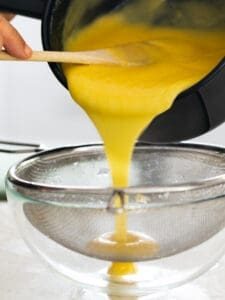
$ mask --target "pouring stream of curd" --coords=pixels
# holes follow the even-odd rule
[[[151,59],[151,64],[137,67],[126,67],[99,65],[82,66],[72,65],[65,65],[64,70],[72,97],[84,109],[96,126],[105,144],[105,151],[109,162],[114,188],[128,187],[129,179],[129,168],[135,143],[142,132],[156,116],[169,109],[178,94],[200,80],[215,67],[224,56],[225,52],[225,40],[224,31],[202,31],[191,29],[183,29],[163,27],[152,27],[144,24],[127,21],[121,14],[114,13],[101,17],[74,35],[70,36],[65,43],[65,50],[71,51],[82,50],[88,50],[111,47],[118,45],[140,41],[149,41],[149,55]],[[115,216],[115,232],[95,239],[92,244],[93,251],[104,252],[112,251],[113,246],[125,254],[131,240],[129,251],[140,251],[140,255],[152,257],[159,249],[159,245],[153,239],[140,237],[136,234],[128,231],[128,219],[126,213]],[[113,276],[129,275],[138,272],[134,262],[113,262],[107,273]],[[115,205],[121,204],[118,197],[115,201]]]

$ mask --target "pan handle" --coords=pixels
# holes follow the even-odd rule
[[[47,2],[47,0],[0,0],[0,11],[7,12],[9,12],[26,16],[39,19],[43,19],[42,18]]]

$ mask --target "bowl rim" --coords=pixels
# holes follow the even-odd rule
[[[43,151],[24,159],[11,167],[8,172],[6,181],[16,186],[41,192],[65,192],[73,194],[74,193],[97,194],[111,194],[118,193],[127,195],[148,194],[177,193],[185,192],[207,188],[223,184],[225,184],[225,173],[220,175],[193,182],[177,184],[161,186],[133,186],[125,188],[121,188],[115,189],[111,187],[79,186],[70,186],[50,184],[37,183],[22,179],[17,174],[17,170],[27,164],[40,158],[40,157],[58,154],[62,152],[77,151],[88,149],[100,148],[103,149],[103,144],[99,143],[89,144],[73,146],[66,146]],[[220,155],[224,155],[224,161],[225,159],[225,148],[218,146],[195,143],[178,143],[160,144],[140,142],[142,143],[137,143],[135,148],[144,147],[155,148],[176,149],[176,148],[203,152]]]

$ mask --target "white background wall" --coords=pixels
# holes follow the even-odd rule
[[[93,126],[84,113],[72,100],[68,93],[55,78],[46,63],[12,63],[0,62],[0,140],[4,139],[28,142],[39,142],[49,146],[68,144],[79,144],[99,141],[99,138]],[[37,50],[42,48],[41,44],[40,21],[30,19],[17,16],[13,23],[32,47]],[[225,124],[208,134],[194,141],[214,144],[225,145]]]
[[[7,139],[19,141],[40,142],[47,145],[64,144],[76,144],[99,140],[98,136],[94,128],[86,116],[81,110],[72,100],[68,92],[57,80],[53,75],[46,63],[12,63],[0,62],[0,139]],[[40,27],[40,21],[22,17],[16,17],[13,23],[33,49],[39,50],[42,49]]]

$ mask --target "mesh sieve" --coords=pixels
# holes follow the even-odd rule
[[[131,169],[130,181],[131,187],[117,191],[112,191],[110,175],[102,147],[94,145],[93,146],[64,148],[42,153],[20,163],[9,172],[9,183],[20,196],[20,201],[24,215],[29,224],[48,238],[62,246],[85,255],[111,261],[140,261],[156,259],[180,253],[199,245],[220,233],[225,228],[225,161],[224,150],[219,148],[193,145],[170,145],[164,146],[150,145],[140,145],[136,148]],[[142,233],[152,238],[159,244],[160,248],[158,252],[150,256],[136,252],[135,255],[128,251],[124,254],[94,253],[87,247],[90,241],[108,232],[113,232],[114,228],[115,214],[126,212],[128,220],[128,230]],[[118,208],[113,207],[112,197],[114,193],[119,193],[120,197],[129,197],[129,202]]]

